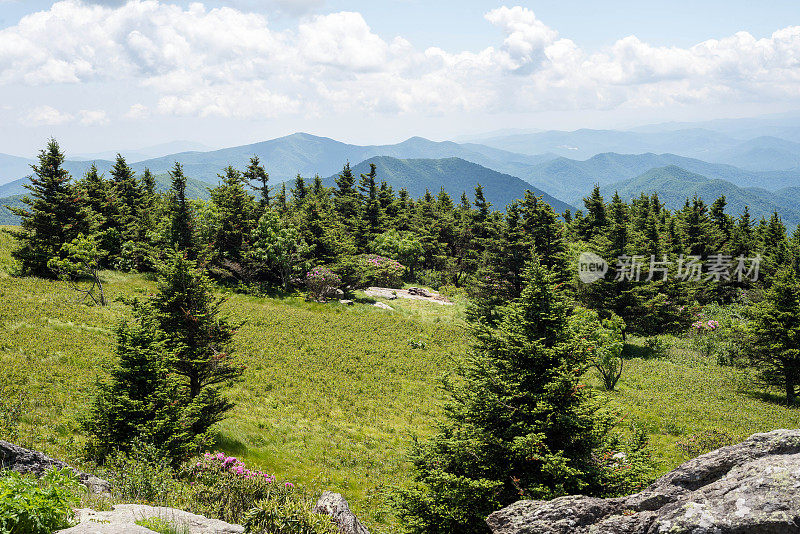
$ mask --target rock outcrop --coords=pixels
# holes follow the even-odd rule
[[[110,496],[110,484],[104,480],[73,468],[64,462],[51,458],[40,452],[23,448],[6,441],[0,440],[0,468],[14,471],[25,474],[30,473],[40,477],[48,470],[69,468],[73,470],[81,482],[92,493],[103,496]]]
[[[490,515],[486,522],[494,534],[789,534],[800,533],[800,430],[777,430],[768,433],[756,434],[739,444],[721,448],[689,461],[659,479],[642,492],[626,497],[606,499],[577,496],[567,496],[548,501],[519,501]]]
[[[90,509],[82,509],[75,512],[78,525],[56,532],[60,534],[157,534],[151,530],[136,524],[136,521],[151,518],[158,518],[174,526],[177,532],[184,532],[188,534],[239,534],[244,532],[244,527],[171,508],[131,504],[114,505],[111,511],[98,512]]]
[[[331,516],[343,534],[369,534],[369,532],[359,521],[353,512],[350,510],[347,502],[341,494],[325,491],[320,497],[313,510],[316,513],[325,514]]]

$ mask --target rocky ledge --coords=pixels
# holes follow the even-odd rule
[[[548,501],[519,501],[490,515],[486,522],[494,534],[791,534],[800,533],[800,430],[776,430],[768,433],[756,434],[739,444],[721,448],[689,461],[659,479],[642,492],[626,497],[606,499],[581,496],[567,496]]]
[[[81,482],[92,493],[102,496],[110,497],[110,484],[106,481],[90,474],[82,472],[59,460],[54,459],[40,452],[24,448],[0,439],[0,469],[6,469],[25,474],[31,473],[38,477],[42,476],[46,470],[68,468],[73,470]]]

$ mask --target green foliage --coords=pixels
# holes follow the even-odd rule
[[[424,258],[423,255],[424,249],[420,241],[416,238],[412,232],[400,232],[394,229],[391,229],[377,236],[373,241],[370,248],[377,254],[396,260],[408,268],[409,275],[413,277],[414,270]]]
[[[129,448],[128,452],[116,452],[107,458],[101,472],[102,476],[111,482],[113,495],[117,499],[124,501],[145,503],[165,506],[174,502],[178,495],[182,494],[184,490],[176,479],[169,457],[163,455],[162,450],[154,445],[142,442],[138,439],[134,439]]]
[[[676,443],[676,447],[685,455],[687,459],[691,459],[716,449],[736,443],[735,438],[726,432],[714,429],[694,434],[690,434]]]
[[[372,254],[364,254],[356,256],[341,257],[338,262],[330,267],[341,277],[343,285],[352,289],[361,289],[369,287],[381,287],[398,288],[402,287],[402,277],[405,270],[404,266],[395,260]]]
[[[748,345],[747,338],[747,309],[744,305],[734,304],[723,306],[711,303],[696,313],[696,320],[690,328],[690,337],[697,351],[709,358],[713,358],[722,365],[742,365],[746,363]]]
[[[177,524],[160,517],[151,517],[138,520],[134,523],[160,534],[189,534],[189,527],[184,524]]]
[[[787,404],[794,404],[800,385],[800,289],[795,271],[786,268],[778,272],[772,287],[762,302],[753,305],[749,313],[751,319],[750,332],[752,343],[752,358],[754,363],[762,372],[762,378],[768,383],[782,385],[785,390]]]
[[[620,317],[613,315],[608,319],[600,320],[596,311],[577,308],[569,318],[569,327],[575,340],[575,350],[583,352],[589,364],[596,369],[606,390],[610,391],[614,389],[622,374],[624,362],[622,355],[624,344],[623,338],[624,322]]]
[[[195,268],[194,263],[176,255],[162,271],[157,293],[146,302],[131,301],[135,320],[121,325],[117,331],[118,367],[112,371],[110,382],[101,385],[84,426],[90,437],[86,448],[92,457],[103,460],[116,450],[128,451],[135,440],[155,445],[175,462],[200,449],[212,440],[212,427],[221,420],[233,404],[222,395],[222,389],[240,377],[243,369],[233,363],[230,351],[233,328],[218,314],[222,301],[212,293],[209,280]]]
[[[99,251],[94,237],[85,235],[81,233],[73,240],[62,245],[59,256],[52,257],[48,262],[48,269],[57,274],[59,278],[71,284],[73,288],[84,294],[86,298],[90,298],[94,304],[105,305],[106,301],[101,280],[98,273],[99,263]],[[81,279],[86,279],[87,277],[92,284],[84,289],[79,284]]]
[[[652,336],[645,339],[645,346],[648,350],[650,358],[664,358],[668,356],[669,352],[669,344],[663,336]]]
[[[252,197],[244,188],[244,180],[242,174],[229,165],[221,176],[222,182],[218,187],[211,190],[211,201],[215,207],[216,218],[214,232],[210,242],[212,247],[214,260],[218,261],[227,260],[240,262],[247,251],[249,238],[255,224],[257,207]]]
[[[248,256],[256,271],[268,279],[279,281],[284,290],[288,289],[292,277],[298,275],[308,268],[309,263],[305,258],[310,253],[310,248],[300,235],[296,228],[284,221],[273,210],[265,210],[251,236],[252,246]]]
[[[90,230],[91,220],[86,208],[81,202],[79,193],[71,182],[71,175],[62,167],[65,157],[56,141],[51,139],[46,148],[39,153],[39,164],[33,166],[34,173],[30,178],[30,183],[24,186],[31,192],[22,199],[27,208],[10,208],[13,213],[21,218],[21,231],[13,232],[18,241],[18,247],[14,252],[14,257],[20,261],[22,273],[41,276],[53,276],[47,265],[50,259],[60,257],[63,244],[71,241],[81,233]]]
[[[341,531],[328,515],[316,514],[310,511],[311,501],[298,502],[293,499],[286,499],[282,501],[278,499],[267,499],[258,502],[244,517],[243,525],[246,533],[259,534],[337,534]]]
[[[489,513],[520,498],[544,499],[571,493],[598,494],[601,489],[601,470],[592,456],[601,447],[611,422],[600,412],[592,395],[579,383],[587,363],[586,354],[574,348],[567,324],[567,307],[563,296],[555,288],[554,276],[535,260],[526,272],[527,283],[520,297],[502,310],[497,329],[480,325],[476,329],[476,347],[447,388],[450,396],[441,430],[433,439],[414,448],[412,454],[415,470],[415,485],[402,493],[400,515],[412,532],[488,532],[483,520]]]
[[[53,531],[70,527],[73,514],[72,507],[79,502],[78,494],[80,486],[71,470],[50,470],[39,480],[21,475],[15,472],[5,472],[0,475],[0,534],[51,534]]]

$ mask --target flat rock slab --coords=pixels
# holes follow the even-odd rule
[[[685,463],[656,481],[642,492],[626,497],[606,499],[581,496],[566,496],[547,501],[519,501],[490,515],[486,522],[494,534],[800,534],[800,430],[777,430],[767,433],[755,434],[742,443],[715,450]]]
[[[387,299],[400,298],[426,301],[442,305],[454,305],[447,298],[436,292],[426,290],[428,296],[417,294],[417,290],[409,294],[409,290],[401,289],[396,289],[376,287],[370,287],[363,291],[367,296],[375,298],[383,298]],[[413,290],[417,288],[409,288]]]
[[[237,534],[244,533],[244,527],[209,518],[173,508],[148,506],[135,504],[121,504],[113,506],[112,510],[99,512],[89,509],[81,509],[76,511],[76,519],[79,523],[75,526],[57,532],[61,534],[153,534],[152,530],[136,525],[136,521],[155,517],[174,524],[180,532],[185,532],[189,534]]]

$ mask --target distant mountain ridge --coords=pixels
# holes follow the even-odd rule
[[[402,159],[386,156],[375,156],[352,167],[353,174],[357,177],[370,171],[370,164],[375,164],[378,180],[386,180],[396,192],[401,188],[406,188],[412,198],[420,198],[428,190],[436,196],[442,187],[451,197],[454,203],[458,203],[464,191],[471,202],[474,198],[474,189],[479,182],[482,186],[485,198],[497,209],[502,210],[513,201],[524,197],[527,189],[551,205],[557,213],[574,208],[516,177],[498,172],[459,158],[427,159]],[[325,186],[334,187],[337,174],[322,180]]]
[[[785,222],[791,225],[800,224],[800,205],[796,194],[800,189],[785,189],[775,192],[760,188],[743,188],[725,180],[713,179],[686,170],[677,166],[672,165],[652,169],[634,178],[601,187],[601,192],[608,201],[616,191],[624,201],[646,194],[656,193],[668,209],[676,210],[681,208],[687,199],[697,195],[709,204],[722,195],[726,197],[727,204],[726,212],[735,217],[743,212],[745,205],[749,208],[751,219],[757,220],[763,217],[768,218],[775,210],[780,214]]]

